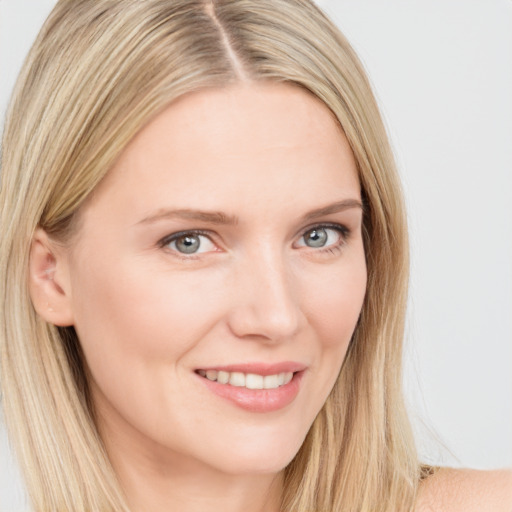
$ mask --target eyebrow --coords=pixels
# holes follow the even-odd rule
[[[311,211],[306,214],[302,217],[302,221],[308,221],[313,220],[317,218],[331,214],[339,213],[348,209],[357,208],[364,210],[363,205],[361,201],[357,199],[345,199],[317,209]]]
[[[174,219],[180,219],[200,221],[212,224],[225,225],[236,225],[238,222],[238,218],[220,211],[205,211],[189,209],[179,209],[173,210],[165,209],[161,209],[156,212],[141,220],[136,224],[142,224],[153,223],[161,220]]]
[[[149,224],[157,222],[161,220],[176,219],[181,219],[197,221],[218,225],[237,225],[239,220],[237,216],[230,215],[220,211],[208,211],[189,209],[177,209],[173,210],[167,209],[159,209],[159,210],[143,219],[136,224]],[[301,220],[308,221],[327,215],[341,212],[348,209],[355,208],[363,209],[362,201],[355,199],[345,199],[311,211],[304,215]]]

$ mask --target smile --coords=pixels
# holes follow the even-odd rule
[[[254,390],[269,389],[276,389],[289,383],[293,377],[293,372],[283,372],[265,376],[253,373],[232,372],[213,370],[198,370],[197,373],[208,380],[222,384],[238,387],[243,387]]]
[[[239,408],[258,413],[269,413],[285,408],[293,402],[299,393],[307,366],[303,364],[294,362],[283,362],[275,364],[252,363],[196,369],[195,373],[202,383],[210,392],[227,401]]]

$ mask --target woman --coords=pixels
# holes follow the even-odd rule
[[[36,42],[19,80],[8,115],[2,151],[2,270],[6,283],[2,301],[2,386],[6,416],[35,510],[200,510],[221,506],[227,510],[349,511],[353,510],[510,510],[509,474],[481,474],[432,470],[419,465],[401,397],[400,365],[408,266],[405,217],[391,153],[367,79],[349,44],[315,6],[303,0],[177,1],[86,1],[59,1]]]

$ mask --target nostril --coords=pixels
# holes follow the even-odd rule
[[[260,297],[260,299],[254,298],[251,304],[241,304],[231,310],[228,323],[231,330],[237,337],[256,341],[269,342],[279,342],[291,339],[297,334],[300,326],[300,311],[292,303],[288,304],[278,303],[270,297]]]

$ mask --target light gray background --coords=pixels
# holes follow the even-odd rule
[[[421,454],[428,462],[483,468],[512,466],[512,41],[512,0],[326,0],[317,2],[329,12],[353,44],[367,68],[385,116],[403,178],[409,210],[411,232],[412,276],[406,358],[406,388]],[[2,117],[15,76],[40,25],[55,2],[51,0],[0,0],[0,112]],[[12,512],[23,509],[22,488],[3,433],[0,437],[0,510]]]

